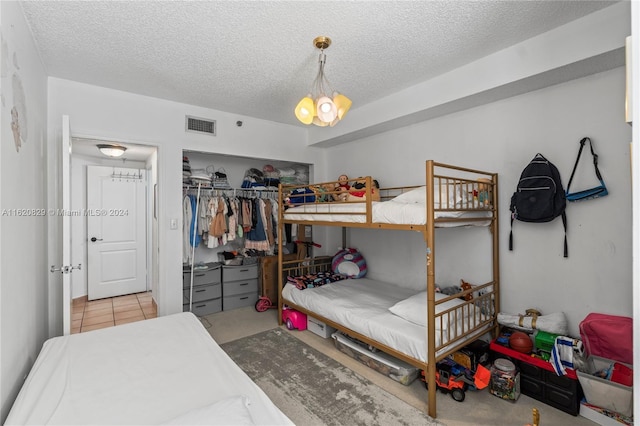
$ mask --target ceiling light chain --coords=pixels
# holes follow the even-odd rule
[[[314,44],[320,51],[318,72],[311,86],[310,93],[299,102],[294,111],[297,118],[303,123],[308,125],[312,123],[319,126],[333,126],[342,119],[351,106],[351,100],[342,94],[334,90],[324,72],[326,57],[323,50],[329,47],[331,43],[331,39],[327,37],[321,36],[314,39]]]

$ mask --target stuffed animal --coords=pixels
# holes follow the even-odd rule
[[[334,201],[335,192],[335,188],[333,184],[329,183],[319,184],[314,186],[313,189],[316,195],[317,202],[329,202]]]
[[[349,191],[347,199],[349,201],[357,201],[361,202],[366,200],[367,196],[366,191],[366,179],[358,179],[354,184],[351,190]],[[371,196],[372,201],[380,201],[379,184],[377,180],[373,179],[372,181]]]
[[[338,177],[338,182],[335,187],[335,191],[337,191],[340,193],[334,194],[334,199],[337,201],[346,201],[348,197],[348,192],[351,187],[349,184],[349,179],[347,175],[343,174]]]
[[[472,191],[473,199],[482,206],[489,206],[491,200],[489,198],[489,185],[491,182],[491,180],[487,178],[477,178],[478,183],[477,188]]]

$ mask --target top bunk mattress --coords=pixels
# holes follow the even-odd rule
[[[229,357],[213,339],[192,313],[181,313],[84,333],[52,338],[45,342],[6,420],[6,425],[13,424],[139,424],[293,424],[270,400],[266,395]]]
[[[286,284],[282,293],[284,299],[330,320],[381,343],[422,362],[427,362],[427,327],[411,322],[393,313],[389,309],[398,303],[410,299],[421,298],[424,294],[424,308],[426,324],[426,293],[366,278],[344,280],[301,291],[292,284]],[[455,299],[436,306],[436,311],[458,307],[458,320],[443,327],[436,324],[436,347],[443,343],[447,344],[447,338],[463,329],[470,313],[477,316],[477,320],[482,320],[482,313],[474,308],[474,304],[466,304],[461,300]],[[470,340],[478,338],[488,326],[466,338]],[[436,298],[444,298],[448,296],[437,293]],[[438,351],[437,356],[446,351],[445,347]],[[443,333],[438,332],[444,327]]]
[[[295,221],[314,221],[360,223],[366,223],[366,214],[367,203],[348,202],[344,203],[326,203],[306,204],[288,208],[284,212],[284,219]],[[379,202],[372,202],[372,223],[403,225],[425,225],[427,221],[425,203],[403,203],[390,200]],[[470,211],[464,210],[435,210],[436,227],[486,226],[491,223],[492,214],[491,210]],[[439,219],[456,219],[449,221],[436,221]],[[476,220],[479,218],[487,218],[487,220]]]

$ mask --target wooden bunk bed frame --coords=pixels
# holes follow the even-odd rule
[[[362,216],[356,219],[359,223],[328,221],[322,220],[322,211],[315,215],[316,220],[300,220],[288,219],[285,211],[291,191],[300,188],[314,188],[314,185],[279,185],[278,257],[278,322],[282,326],[282,310],[284,305],[310,315],[347,334],[425,371],[428,388],[428,413],[431,417],[436,418],[436,363],[469,343],[465,337],[471,336],[478,337],[484,334],[481,330],[491,331],[494,335],[498,332],[497,315],[500,310],[500,288],[498,221],[498,174],[426,160],[426,188],[434,188],[438,185],[453,186],[455,191],[470,192],[478,188],[479,177],[488,190],[488,204],[469,201],[453,208],[444,200],[435,200],[434,190],[426,190],[426,223],[422,225],[410,225],[379,223],[373,222],[372,207],[372,197],[366,197],[364,211],[351,214]],[[287,275],[299,275],[331,269],[331,258],[327,256],[311,259],[284,260],[283,252],[284,228],[286,224],[330,226],[343,228],[343,247],[346,242],[346,228],[356,227],[363,228],[408,230],[422,232],[426,245],[427,281],[427,362],[416,359],[287,300],[281,294]],[[492,277],[490,281],[444,299],[436,300],[435,264],[436,260],[436,246],[435,229],[447,221],[450,226],[459,221],[469,222],[478,221],[489,222],[487,226],[492,235],[491,240]],[[472,305],[468,309],[477,309],[477,305],[491,306],[491,313],[479,322],[477,318],[463,321],[467,323],[460,334],[451,336],[451,330],[436,330],[436,323],[448,315],[457,315],[456,309],[443,309],[437,314],[436,306],[451,300],[463,297],[471,294],[470,300],[463,302]],[[490,216],[471,218],[437,217],[437,213],[452,210],[470,212],[490,212]],[[420,186],[379,189],[382,202],[398,195]],[[374,187],[374,180],[370,176],[357,179],[366,182],[366,194],[371,194]],[[316,196],[314,201],[300,203],[313,210],[313,204],[320,204]],[[436,344],[436,332],[440,335],[440,342],[449,339],[444,343]],[[334,204],[349,203],[345,201]],[[443,197],[441,190],[439,197]]]

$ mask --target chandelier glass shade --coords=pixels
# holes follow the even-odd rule
[[[319,69],[308,94],[299,101],[294,111],[298,120],[307,125],[312,124],[319,126],[333,126],[339,122],[346,114],[351,107],[352,101],[344,95],[333,89],[324,72],[326,57],[323,50],[330,46],[331,42],[330,38],[321,36],[314,39],[314,45],[320,50],[319,61]]]

